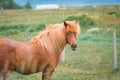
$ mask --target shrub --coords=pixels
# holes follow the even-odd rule
[[[23,33],[27,30],[29,29],[30,32],[34,32],[39,31],[44,28],[45,28],[45,25],[44,24],[34,25],[30,26],[32,25],[26,25],[21,24],[17,25],[14,25],[10,26],[12,25],[8,26],[0,26],[0,35],[5,35],[5,36],[9,35],[13,35],[13,34],[17,35],[19,33]]]
[[[67,20],[71,20],[69,21],[74,20],[78,20],[81,26],[84,27],[94,26],[95,22],[95,20],[91,18],[86,15],[81,15],[83,16],[71,16],[67,17],[66,21]]]
[[[113,16],[113,15],[117,17],[120,17],[120,13],[118,12],[109,12],[106,14]]]
[[[35,30],[35,32],[38,31],[39,31],[45,28],[45,24],[38,24],[40,25],[32,26],[31,25],[30,32],[34,32]]]

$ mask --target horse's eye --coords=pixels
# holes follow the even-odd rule
[[[68,32],[65,34],[68,35],[70,33]]]
[[[74,31],[73,33],[76,35],[76,33]]]

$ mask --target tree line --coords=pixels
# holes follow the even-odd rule
[[[0,8],[3,9],[31,9],[32,8],[29,1],[23,6],[21,6],[15,3],[14,0],[0,0]]]

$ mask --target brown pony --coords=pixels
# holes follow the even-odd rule
[[[13,40],[7,39],[0,39],[0,80],[6,80],[9,74],[13,71],[17,72],[21,74],[26,75],[36,73],[41,71],[42,73],[42,80],[50,80],[50,78],[53,72],[58,64],[62,51],[65,48],[66,44],[70,44],[72,50],[75,50],[77,46],[76,41],[76,35],[79,31],[80,30],[79,23],[76,21],[66,21],[63,23],[59,24],[55,24],[48,27],[43,31],[32,39],[31,41],[27,42],[21,42]]]

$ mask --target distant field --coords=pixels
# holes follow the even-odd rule
[[[119,23],[120,19],[120,13],[116,14],[118,15],[116,16],[117,15],[111,16],[117,12],[120,12],[120,8],[119,10],[120,5],[116,6],[118,5],[108,5],[100,6],[100,5],[97,7],[92,6],[82,7],[67,7],[67,9],[63,10],[62,9],[56,10],[0,10],[0,26],[3,25],[11,25],[26,24],[45,24],[58,23],[65,20],[68,16],[79,16],[83,14],[89,15],[92,18],[102,20],[106,22]],[[110,13],[114,13],[110,15],[107,14]]]
[[[42,10],[44,11],[40,10],[6,10],[4,11],[0,11],[0,25],[9,25],[24,24],[49,24],[63,21],[65,18],[71,15],[75,15],[77,11],[73,11],[67,10],[68,11],[56,10],[51,10],[53,11],[49,10]]]
[[[7,10],[3,11],[0,11],[0,38],[8,38],[17,40],[22,41],[26,41],[26,36],[28,41],[40,31],[40,29],[44,29],[44,25],[46,25],[63,22],[64,20],[70,16],[80,16],[84,14],[95,20],[95,24],[92,26],[81,26],[81,34],[79,34],[77,39],[78,45],[77,51],[73,52],[71,51],[69,46],[67,46],[65,52],[65,56],[66,58],[64,62],[60,62],[54,73],[53,72],[52,80],[120,80],[120,21],[119,23],[120,19],[119,17],[113,17],[109,15],[96,12],[92,11],[88,11],[72,10],[45,10],[41,11],[31,10]],[[117,34],[117,43],[118,61],[118,71],[114,71],[113,66],[113,29],[116,28]],[[39,73],[27,76],[24,76],[14,72],[9,78],[8,80],[41,80],[41,73]],[[99,31],[94,31],[90,33],[87,33],[87,31],[92,28],[99,28]]]

